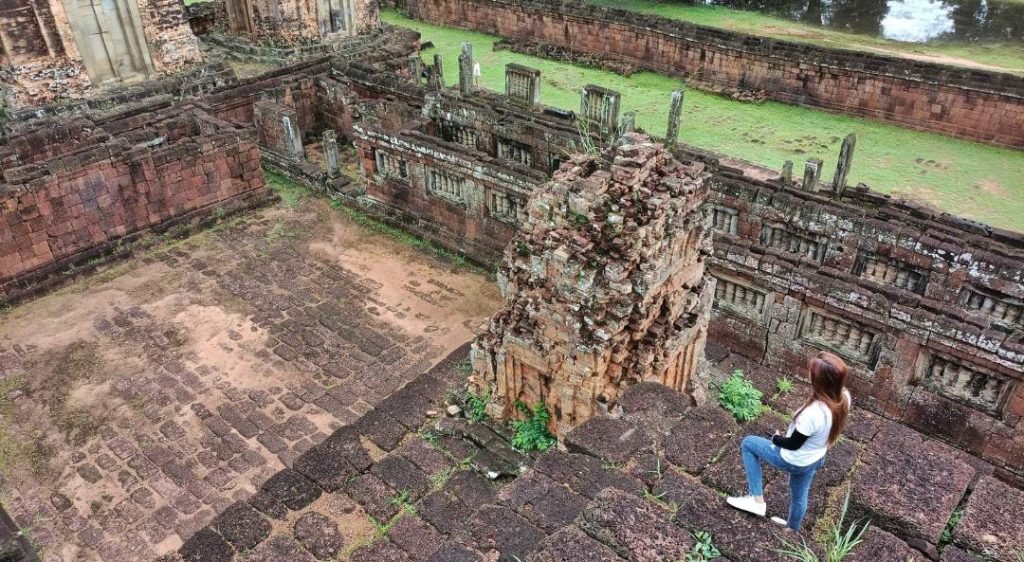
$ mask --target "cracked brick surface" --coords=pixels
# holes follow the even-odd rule
[[[281,521],[371,467],[372,461],[352,424],[397,392],[400,400],[378,416],[389,425],[364,422],[367,439],[394,448],[414,424],[440,403],[434,379],[403,389],[451,350],[462,344],[499,301],[491,281],[416,257],[408,250],[351,223],[311,197],[295,208],[281,206],[261,210],[172,245],[162,246],[96,278],[83,278],[73,291],[57,293],[11,309],[0,324],[0,378],[25,382],[12,405],[12,432],[18,442],[30,444],[33,431],[52,436],[33,467],[26,462],[5,470],[5,507],[21,527],[31,527],[41,550],[52,558],[136,562],[175,551],[207,525],[234,549],[267,542],[261,525],[233,524],[238,502],[250,503],[249,521]],[[271,479],[287,466],[311,484],[302,491]],[[334,236],[363,241],[365,249],[336,250]],[[410,450],[411,458],[436,470],[442,461]],[[53,401],[68,405],[62,411],[49,409]]]

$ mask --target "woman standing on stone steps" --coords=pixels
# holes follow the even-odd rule
[[[822,467],[828,448],[835,443],[846,423],[851,404],[851,396],[845,387],[849,369],[842,359],[831,353],[822,352],[808,362],[808,373],[813,393],[795,414],[784,436],[776,432],[771,440],[758,436],[746,436],[741,443],[742,460],[747,479],[749,496],[727,497],[727,503],[736,508],[762,517],[766,515],[761,467],[763,461],[788,473],[790,478],[790,505],[788,518],[784,523],[792,530],[799,531],[807,508],[807,497],[815,472]],[[782,519],[773,517],[773,521],[782,523]]]

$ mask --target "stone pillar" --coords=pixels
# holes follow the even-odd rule
[[[335,130],[326,130],[323,134],[323,139],[322,141],[328,177],[333,178],[338,177],[340,170],[337,137]]]
[[[472,49],[472,43],[464,42],[462,45],[462,49],[458,58],[459,68],[459,84],[460,92],[464,95],[471,95],[474,90],[473,68],[474,64]]]
[[[846,188],[847,177],[851,167],[853,155],[856,143],[856,135],[851,133],[843,141],[840,152],[835,175],[832,184],[832,191],[836,196],[840,196]]]
[[[792,180],[793,166],[793,162],[790,160],[786,160],[783,165],[781,175],[781,181],[786,184],[790,183]]]
[[[602,138],[610,143],[618,133],[618,122],[621,94],[618,92],[594,85],[587,85],[582,88],[581,101],[581,110],[580,114],[585,123],[594,128],[598,129]]]
[[[509,100],[532,107],[538,106],[540,102],[541,70],[516,64],[510,63],[505,66],[505,92]]]
[[[675,145],[678,141],[681,117],[681,110],[684,97],[684,92],[676,90],[672,92],[668,122],[668,126],[666,136],[666,143],[670,146]]]
[[[417,84],[421,84],[422,64],[422,59],[417,55],[410,57],[409,62],[409,69],[412,75],[413,81]]]
[[[302,142],[302,135],[298,125],[296,111],[268,100],[262,100],[254,104],[254,124],[258,132],[259,141],[261,145],[283,156],[296,161],[304,161],[304,152]]]
[[[433,87],[437,89],[443,89],[445,85],[443,69],[443,60],[441,54],[435,54],[433,58],[433,66],[431,75],[433,82]]]
[[[629,133],[619,141],[611,158],[577,154],[548,183],[536,189],[528,203],[522,225],[507,249],[497,276],[507,305],[492,317],[488,331],[477,338],[471,350],[474,392],[492,397],[486,411],[498,420],[519,416],[514,405],[520,401],[532,408],[543,402],[552,416],[549,429],[560,437],[596,414],[614,411],[625,388],[640,381],[660,382],[701,403],[704,393],[694,373],[702,359],[715,280],[705,273],[705,262],[711,251],[711,237],[701,208],[710,192],[703,163],[676,161],[667,149],[643,134]]]
[[[806,161],[802,187],[803,191],[816,192],[823,164],[823,161],[819,159],[810,159]]]

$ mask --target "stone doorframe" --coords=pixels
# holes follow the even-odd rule
[[[109,0],[115,7],[116,13],[107,15],[116,17],[124,36],[127,53],[133,61],[138,73],[128,76],[118,76],[115,69],[114,73],[119,82],[132,78],[144,78],[155,74],[155,70],[144,31],[137,3],[132,0]],[[85,38],[79,37],[80,29],[76,27],[76,21],[80,21],[84,14],[80,13],[78,0],[63,0],[63,5],[66,11],[77,45],[81,51]],[[84,66],[91,79],[97,84],[95,77],[98,69],[90,68],[90,57],[80,52]],[[112,56],[107,53],[108,64],[114,69]]]
[[[229,30],[233,33],[242,33],[250,35],[254,35],[254,26],[251,5],[249,0],[226,0],[225,4],[228,21]]]
[[[319,28],[321,36],[325,38],[332,35],[341,36],[351,36],[356,34],[353,0],[318,0],[317,4]]]

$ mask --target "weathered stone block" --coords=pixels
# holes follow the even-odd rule
[[[726,446],[732,442],[730,437],[738,433],[740,428],[731,414],[716,405],[707,406],[692,410],[681,420],[674,424],[663,444],[665,456],[667,460],[691,473],[700,474],[712,459]]]
[[[412,561],[425,561],[431,558],[438,549],[443,541],[443,536],[431,526],[418,517],[410,515],[404,515],[390,529],[388,534],[391,541],[404,550]]]
[[[656,562],[683,558],[693,545],[693,540],[687,531],[670,522],[668,512],[660,506],[615,489],[608,489],[600,493],[585,509],[576,523],[585,532],[599,542],[607,546],[623,558],[637,562]]]
[[[974,551],[990,553],[1001,560],[1013,560],[1015,555],[1018,556],[1024,546],[1024,520],[1020,517],[1024,510],[1024,492],[994,478],[986,476],[979,481],[967,503],[964,513],[954,533],[955,543]]]
[[[897,537],[876,527],[871,527],[864,537],[864,542],[857,546],[845,560],[852,562],[873,562],[887,560],[906,562],[924,562],[928,559],[920,552],[913,549]]]
[[[184,542],[178,552],[184,562],[230,562],[234,557],[235,553],[230,544],[215,532],[209,529],[201,529]]]
[[[619,562],[623,559],[606,546],[596,541],[574,526],[568,526],[544,539],[540,545],[538,550],[528,558],[526,562]]]
[[[250,550],[270,535],[272,525],[268,520],[247,504],[241,502],[237,502],[216,518],[212,525],[219,533],[239,551],[246,551]]]
[[[623,420],[598,417],[589,420],[573,430],[565,438],[566,447],[571,451],[590,455],[609,462],[624,462],[643,447],[650,445],[650,441],[638,426]]]
[[[643,486],[641,482],[624,474],[613,467],[606,467],[605,463],[598,458],[580,454],[557,451],[549,451],[539,457],[534,467],[539,472],[543,473],[556,482],[567,484],[570,488],[588,498],[594,498],[605,488],[614,488],[631,493],[639,493]]]
[[[286,468],[272,477],[264,484],[262,489],[281,503],[293,511],[297,511],[310,504],[320,496],[322,491],[315,483],[305,476],[294,470]]]
[[[479,509],[476,515],[470,523],[470,533],[482,548],[492,548],[499,552],[498,562],[513,562],[517,557],[522,560],[535,550],[545,535],[542,531],[529,522],[506,507],[488,505]]]
[[[854,517],[868,516],[879,526],[900,536],[923,539],[932,544],[937,544],[948,519],[963,496],[975,473],[974,468],[959,458],[961,454],[947,446],[927,439],[907,428],[891,425],[883,429],[868,446],[861,458],[861,463],[854,475],[851,499],[851,512]]]
[[[319,560],[332,560],[345,544],[344,538],[340,532],[336,523],[332,521],[327,517],[315,511],[305,512],[295,523],[294,530],[296,540],[310,553]]]
[[[534,471],[518,478],[500,492],[499,504],[509,507],[546,532],[553,532],[571,523],[588,502],[584,497],[569,489],[567,485],[558,483],[538,472]]]

